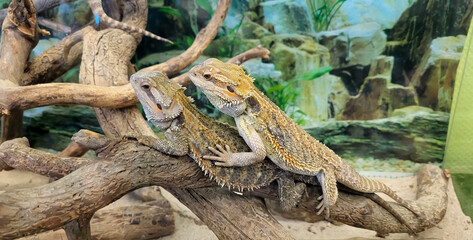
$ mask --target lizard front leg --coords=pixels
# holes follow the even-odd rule
[[[329,207],[334,205],[335,204],[338,197],[337,181],[335,176],[332,171],[328,170],[323,170],[323,169],[318,172],[316,176],[321,186],[323,195],[317,200],[322,200],[318,206],[316,207],[319,211],[317,213],[319,216],[325,209],[326,215],[327,220],[330,216]]]
[[[178,156],[185,156],[188,152],[188,144],[186,140],[177,136],[173,134],[165,134],[166,138],[164,139],[158,138],[153,136],[129,134],[123,137],[126,139],[135,138],[139,143],[169,155]]]
[[[250,152],[241,152],[235,153],[231,152],[230,148],[227,144],[224,149],[221,145],[216,145],[217,149],[211,147],[207,148],[217,156],[211,156],[207,155],[202,158],[216,161],[215,165],[220,166],[224,166],[228,167],[235,166],[245,166],[253,164],[259,162],[263,161],[266,156],[266,150],[263,142],[261,138],[254,128],[248,125],[242,121],[241,122],[237,121],[238,131],[252,151]]]

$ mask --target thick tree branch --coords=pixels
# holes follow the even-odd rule
[[[36,11],[31,0],[22,1],[18,0],[13,0],[8,7],[8,12],[6,20],[2,23],[2,30],[0,48],[0,86],[18,86],[28,58],[31,51],[39,40],[39,38],[44,32],[39,29],[36,20]],[[20,110],[9,111],[10,115],[2,117],[1,124],[1,135],[0,142],[21,136],[22,128],[23,112]]]
[[[21,78],[20,86],[24,86],[42,83],[46,83],[51,82],[65,73],[80,62],[80,58],[82,53],[82,46],[81,42],[77,40],[81,38],[94,29],[88,26],[67,36],[58,43],[52,47],[51,47],[33,59],[29,61]]]
[[[106,159],[95,161],[78,169],[70,174],[52,183],[38,187],[27,189],[20,189],[0,194],[0,238],[14,238],[60,227],[65,223],[87,214],[92,213],[132,190],[145,186],[154,185],[173,187],[204,187],[214,185],[202,172],[196,164],[189,157],[173,158],[133,142],[127,141],[115,143],[111,148],[103,150],[102,154],[106,154]],[[5,162],[9,162],[6,158],[18,159],[37,158],[57,158],[55,154],[41,153],[27,147],[23,139],[15,139],[1,144],[0,159]]]
[[[217,186],[204,176],[198,166],[193,160],[187,157],[176,158],[168,156],[133,141],[113,141],[81,132],[75,138],[79,143],[98,150],[100,160],[89,163],[59,180],[53,183],[36,188],[17,190],[0,194],[0,224],[6,224],[4,229],[0,229],[0,237],[16,237],[23,234],[41,231],[37,226],[48,226],[47,229],[52,229],[74,218],[68,215],[73,208],[76,214],[87,214],[106,205],[118,197],[135,188],[148,185],[159,185],[168,188],[195,188]],[[379,205],[364,197],[341,192],[337,203],[331,210],[331,218],[350,225],[374,230],[379,233],[396,232],[407,232],[408,230]],[[180,193],[179,199],[188,205],[198,205],[194,208],[197,215],[210,214],[203,209],[212,209],[215,215],[206,223],[219,225],[217,220],[226,215],[227,220],[232,222],[231,227],[239,226],[236,218],[242,219],[242,213],[231,212],[231,209],[247,209],[248,205],[242,201],[255,202],[235,196],[226,190],[217,188],[213,190],[170,190],[174,193]],[[432,165],[427,165],[420,170],[418,175],[419,187],[417,205],[425,211],[429,219],[438,222],[445,214],[447,197],[446,192],[447,181],[441,169]],[[9,162],[8,158],[15,159],[60,159],[55,155],[28,148],[24,139],[14,139],[0,145],[0,161]],[[298,209],[290,212],[291,216],[314,215],[320,190],[316,187],[309,185],[309,189]],[[395,203],[389,204],[403,215],[415,230],[421,230],[428,224],[420,221],[408,210]],[[268,197],[277,196],[277,187],[270,187],[252,192],[253,195]],[[15,235],[11,231],[26,228]],[[38,217],[24,217],[28,213]],[[246,221],[253,221],[249,214]],[[234,198],[235,202],[226,202]],[[221,223],[220,227],[228,226]],[[228,208],[229,204],[235,208]],[[217,236],[223,232],[216,232]],[[72,207],[79,204],[78,208]]]
[[[73,104],[104,108],[121,108],[135,105],[139,102],[130,84],[108,87],[69,83],[49,83],[37,85],[20,87],[12,87],[0,88],[0,108],[7,111],[18,110],[23,110],[52,105],[58,105]],[[239,64],[253,58],[267,58],[269,51],[261,46],[258,46],[230,59],[228,62]],[[184,85],[191,83],[186,73],[172,79],[172,80]],[[37,61],[38,66],[34,69],[39,69],[40,61]]]
[[[11,151],[16,151],[21,152],[22,156],[18,158],[8,157],[2,157],[0,160],[0,166],[8,166],[12,168],[26,170],[56,179],[60,178],[66,175],[80,167],[92,161],[91,159],[83,158],[65,157],[61,157],[38,150],[24,147],[29,145],[26,138],[18,138],[11,141],[7,141],[0,146],[0,155],[4,155]],[[9,148],[9,151],[4,151]],[[0,169],[1,170],[9,170],[7,169]]]

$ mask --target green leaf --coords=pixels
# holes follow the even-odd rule
[[[214,12],[209,1],[207,0],[195,0],[195,1],[199,7],[206,11],[207,12],[211,15],[213,15],[213,11]]]
[[[182,16],[180,12],[176,9],[169,7],[162,7],[158,9],[158,11],[169,14],[173,16],[181,18],[180,17]]]
[[[265,92],[268,93],[268,94],[274,92],[274,91],[278,91],[283,89],[287,87],[287,85],[278,85],[274,86],[270,88]]]
[[[302,74],[297,76],[296,79],[299,80],[306,81],[310,81],[323,75],[331,71],[333,68],[329,66],[325,66],[327,67],[323,67],[315,69],[305,72]]]

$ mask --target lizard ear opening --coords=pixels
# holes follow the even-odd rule
[[[145,90],[149,90],[150,88],[149,84],[142,84],[141,87]]]

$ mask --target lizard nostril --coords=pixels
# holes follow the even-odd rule
[[[151,87],[147,84],[143,84],[145,85],[142,85],[142,88],[146,90],[147,90]]]

